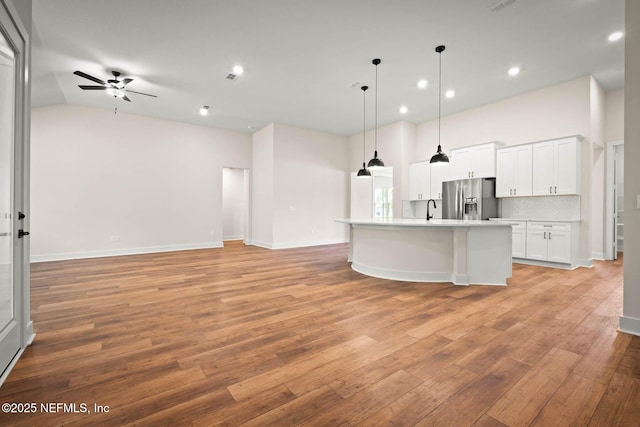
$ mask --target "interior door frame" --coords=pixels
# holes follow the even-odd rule
[[[19,229],[30,230],[29,176],[30,176],[30,81],[30,40],[29,33],[23,24],[16,9],[12,3],[5,0],[0,0],[0,25],[5,36],[12,45],[15,51],[16,85],[15,89],[14,144],[14,182],[12,222],[12,233],[15,237]],[[30,254],[29,238],[17,238],[13,239],[14,263],[14,283],[18,283],[15,290],[16,306],[16,317],[20,334],[20,349],[0,378],[0,385],[5,381],[13,367],[27,346],[32,343],[35,336],[33,330],[33,323],[30,316],[30,274],[29,270]],[[19,211],[26,215],[24,219],[19,218]]]
[[[606,193],[605,230],[605,243],[604,247],[606,260],[612,260],[616,258],[616,254],[614,252],[614,243],[613,245],[615,234],[614,227],[616,226],[613,214],[614,208],[615,158],[615,150],[616,146],[624,146],[624,140],[615,140],[607,143],[606,152],[606,179],[605,183]]]

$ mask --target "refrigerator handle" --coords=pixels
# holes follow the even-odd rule
[[[458,195],[457,200],[458,204],[457,213],[456,219],[461,220],[464,218],[464,196],[463,185],[462,183],[458,183]]]

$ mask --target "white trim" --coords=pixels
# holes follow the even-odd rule
[[[593,252],[591,256],[591,259],[594,260],[605,260],[605,256],[604,252]]]
[[[245,236],[243,235],[234,235],[232,236],[227,236],[223,237],[223,242],[226,241],[243,240],[244,240]]]
[[[429,273],[409,271],[402,271],[390,270],[382,268],[365,265],[353,262],[351,268],[356,271],[367,276],[390,280],[416,282],[453,283],[453,278],[451,273],[444,272],[434,273]],[[463,283],[467,285],[469,283]]]
[[[614,209],[613,191],[614,173],[614,164],[615,152],[614,147],[624,145],[624,140],[618,140],[616,141],[608,142],[606,148],[605,184],[605,195],[604,238],[604,259],[609,260],[614,260],[613,247],[613,230],[614,226],[612,213]]]
[[[627,316],[620,316],[619,329],[620,331],[638,336],[640,336],[640,319],[634,318]]]
[[[132,255],[151,253],[179,251],[186,250],[203,249],[222,248],[223,244],[220,240],[214,242],[195,244],[187,244],[163,246],[151,247],[131,248],[112,250],[106,250],[86,252],[79,252],[55,254],[35,255],[31,256],[31,263],[65,260],[93,258]]]
[[[23,353],[26,347],[27,346],[21,346],[14,357],[13,358],[0,377],[0,387],[1,387],[10,374],[13,368],[17,363],[19,359]]]
[[[287,249],[327,245],[340,244],[348,243],[348,240],[339,239],[341,240],[330,240],[314,241],[298,242],[276,243],[277,244],[259,241],[247,241],[246,244],[260,247],[272,250]]]
[[[574,270],[580,267],[590,268],[593,267],[593,261],[590,259],[575,259],[570,263],[559,263],[547,261],[530,259],[520,258],[512,258],[512,262],[514,263],[537,266],[555,268],[567,270]]]

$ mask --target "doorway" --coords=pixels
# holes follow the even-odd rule
[[[617,141],[607,144],[606,187],[605,242],[605,258],[608,260],[614,260],[618,258],[618,253],[624,251],[624,141]]]
[[[223,170],[223,241],[240,240],[246,243],[248,236],[249,204],[249,169],[231,168],[224,167]]]
[[[0,2],[0,95],[0,177],[0,385],[4,382],[13,366],[25,348],[33,339],[33,325],[29,318],[29,281],[28,228],[29,224],[28,211],[28,108],[26,75],[27,77],[27,49],[26,36],[16,22],[20,22],[10,9],[6,8],[4,2]]]

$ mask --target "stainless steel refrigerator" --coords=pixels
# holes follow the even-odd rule
[[[470,220],[483,220],[498,217],[498,201],[495,196],[495,178],[476,178],[472,179],[466,179],[443,182],[443,190],[442,201],[443,205],[442,218],[447,219]]]

